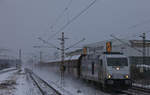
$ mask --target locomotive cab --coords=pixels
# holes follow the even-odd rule
[[[102,85],[104,87],[102,88],[108,87],[117,88],[117,87],[122,89],[131,87],[132,84],[130,76],[130,65],[127,57],[120,53],[102,53],[98,55],[87,54],[89,55],[82,56],[81,61],[81,78],[86,80],[93,81]]]
[[[130,73],[130,65],[127,57],[122,54],[118,53],[117,54],[113,54],[109,53],[110,54],[105,54],[101,56],[99,60],[100,62],[99,78],[101,82],[103,85],[104,86],[123,88],[127,88],[131,87],[132,83],[131,84]]]

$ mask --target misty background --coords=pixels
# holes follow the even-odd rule
[[[60,46],[60,42],[57,38],[61,37],[61,33],[58,34],[51,39],[50,37],[54,34],[70,20],[79,13],[94,0],[0,0],[0,48],[6,48],[10,49],[13,56],[17,57],[19,49],[22,49],[24,57],[32,55],[38,55],[41,49],[48,60],[52,56],[56,49],[45,49],[47,48],[37,49],[33,48],[33,46],[40,45],[46,45],[41,42],[36,38],[40,37],[54,44],[59,47]],[[150,8],[149,3],[150,5],[150,0],[97,0],[95,4],[93,4],[90,8],[74,21],[65,28],[62,32],[65,32],[65,36],[69,38],[66,42],[66,47],[84,38],[87,39],[79,45],[80,47],[85,44],[111,39],[110,35],[113,34],[119,38],[132,39],[142,39],[138,36],[145,32],[150,31]],[[150,39],[150,33],[146,33],[147,39]],[[64,11],[65,7],[67,9]]]

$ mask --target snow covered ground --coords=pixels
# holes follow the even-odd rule
[[[41,95],[38,93],[40,93],[36,86],[35,87],[32,81],[31,81],[27,75],[23,72],[20,74],[19,75],[17,79],[17,84],[19,85],[16,86],[16,90],[14,94],[15,95]]]
[[[28,81],[26,74],[24,72],[20,72],[19,74],[18,70],[14,70],[14,71],[7,72],[0,74],[0,95],[39,95],[38,92],[39,94],[38,90],[33,84],[29,79]]]
[[[0,95],[41,95],[38,88],[34,85],[32,80],[30,80],[30,79],[24,71],[20,72],[19,72],[16,70],[8,72],[7,72],[0,74]],[[66,92],[67,91],[71,93],[68,95],[109,95],[100,91],[100,90],[93,87],[90,86],[92,85],[89,85],[81,80],[71,77],[64,75],[66,76],[65,79],[63,88]],[[56,70],[56,68],[34,68],[34,72],[38,75],[43,79],[54,86],[58,88],[62,88],[60,84],[60,80],[59,71]]]
[[[73,95],[110,95],[105,93],[101,91],[99,91],[101,90],[94,87],[95,86],[90,85],[82,80],[80,79],[78,79],[72,76],[72,77],[68,75],[65,75],[64,83],[63,88],[67,91],[68,91]],[[60,79],[61,81],[59,70],[57,68],[43,67],[45,68],[39,67],[41,68],[37,67],[32,70],[43,79],[49,83],[50,84],[55,84],[60,87],[61,87],[61,83]]]
[[[13,72],[9,72],[1,74],[0,75],[0,95],[13,95],[12,92],[15,91],[15,83],[16,85],[15,79],[12,75],[17,71],[11,71]]]

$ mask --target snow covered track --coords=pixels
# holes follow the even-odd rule
[[[17,70],[16,68],[8,68],[10,69],[5,69],[0,71],[0,75],[1,74],[12,71]]]
[[[28,72],[30,76],[30,77],[40,91],[41,93],[41,95],[64,95],[62,94],[57,90],[50,85],[39,77],[32,72],[30,72],[32,71]]]
[[[150,89],[149,89],[138,87],[133,86],[132,88],[127,90],[128,91],[121,91],[128,95],[150,95]]]

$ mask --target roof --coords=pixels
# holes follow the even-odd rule
[[[77,55],[73,56],[65,57],[64,61],[65,59],[65,61],[74,60],[78,60],[81,55]],[[59,59],[51,60],[48,62],[60,62],[61,61],[60,57]]]
[[[112,54],[108,54],[110,55],[106,55],[106,57],[113,57],[118,58],[127,57],[125,55],[115,54],[116,55]]]
[[[82,55],[74,55],[76,56],[72,56],[71,59],[71,60],[75,60],[80,59],[78,58]]]

